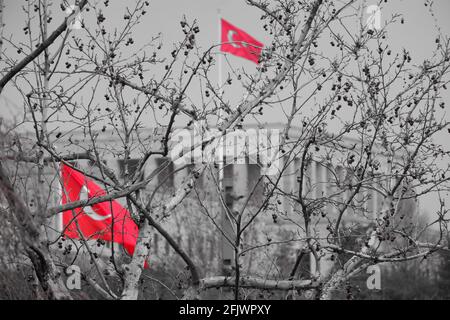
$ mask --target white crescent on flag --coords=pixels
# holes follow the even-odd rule
[[[91,206],[87,206],[83,208],[83,211],[87,216],[96,221],[102,221],[111,217],[111,214],[104,216],[98,214],[93,210]],[[89,191],[86,185],[85,185],[81,188],[80,193],[80,200],[88,200],[89,198]]]
[[[236,34],[238,33],[234,30],[229,30],[227,36],[230,43],[233,47],[238,48],[243,47],[247,47],[247,43],[245,42],[240,42],[236,43],[233,38],[234,34]],[[241,46],[239,45],[240,43],[241,45]]]

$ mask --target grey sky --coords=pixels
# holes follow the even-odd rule
[[[166,51],[170,52],[172,43],[180,41],[183,35],[179,23],[184,14],[188,20],[196,19],[201,29],[197,42],[205,49],[218,42],[218,17],[217,10],[220,9],[223,17],[264,43],[270,43],[270,37],[263,29],[259,10],[246,5],[244,0],[190,0],[186,1],[176,0],[150,0],[149,13],[133,35],[136,43],[144,43],[161,32]],[[424,58],[430,56],[435,44],[435,22],[424,5],[428,0],[390,0],[387,4],[383,4],[382,20],[388,19],[394,13],[402,13],[405,18],[405,25],[397,24],[390,28],[390,44],[394,50],[404,47],[412,52],[414,61],[420,62]],[[22,30],[25,24],[25,16],[20,7],[26,2],[22,0],[5,0],[5,25],[4,36],[13,35],[13,41],[26,40]],[[450,0],[435,0],[433,5],[437,23],[441,28],[443,34],[450,35]],[[108,8],[104,10],[108,24],[123,23],[123,17],[124,8],[134,4],[134,0],[125,0],[121,1],[111,1]],[[237,68],[242,67],[251,72],[256,68],[253,63],[237,57],[228,56],[229,61]],[[54,0],[54,18],[50,26],[50,30],[60,22],[64,14],[59,8],[59,2]],[[9,85],[3,94],[12,101],[17,101],[17,96]],[[268,117],[272,120],[280,113],[268,113]],[[90,3],[99,3],[99,7],[103,7],[103,1],[91,0]],[[224,61],[224,78],[229,71]],[[367,5],[374,4],[379,1],[367,0]],[[15,50],[7,52],[14,56]],[[5,117],[5,111],[3,107],[1,113]]]
[[[188,20],[197,19],[201,30],[197,42],[205,49],[218,42],[218,18],[217,11],[220,7],[222,16],[233,24],[243,29],[263,43],[270,43],[270,36],[263,30],[259,11],[246,5],[244,0],[150,0],[149,12],[143,22],[136,30],[134,37],[135,43],[144,43],[161,31],[167,52],[171,51],[171,43],[180,41],[183,36],[179,23],[182,16],[186,15]],[[435,0],[433,5],[436,16],[432,17],[424,4],[428,2],[424,0],[389,0],[382,12],[382,20],[389,18],[394,12],[402,13],[405,19],[405,25],[396,24],[391,28],[390,37],[393,50],[405,48],[412,52],[413,62],[420,64],[423,59],[430,56],[435,46],[436,24],[441,27],[441,32],[445,35],[450,35],[450,0]],[[25,40],[23,32],[25,17],[20,7],[26,2],[22,0],[5,0],[4,21],[6,25],[4,32],[5,38],[12,34],[14,42]],[[0,116],[9,118],[14,114],[20,114],[22,110],[22,103],[15,89],[9,84],[2,94]],[[123,7],[134,5],[134,0],[111,0],[109,8],[105,12],[108,22],[112,24],[123,21]],[[254,64],[237,57],[228,56],[228,60],[235,67],[243,67],[250,72],[256,68]],[[275,108],[266,112],[264,120],[270,122],[279,122],[283,121],[282,113]],[[54,0],[56,14],[50,26],[50,30],[54,29],[60,22],[64,15],[59,8],[59,1]],[[428,210],[433,211],[437,208],[435,199],[431,199],[424,202]],[[437,141],[445,146],[449,146],[449,134],[445,136],[438,136]],[[445,99],[450,106],[450,93],[446,92]],[[18,57],[14,50],[8,49],[8,54]],[[239,88],[235,88],[237,102],[239,100]],[[224,75],[230,70],[224,62]],[[375,4],[379,1],[367,1],[367,5]],[[10,47],[5,43],[4,48]]]

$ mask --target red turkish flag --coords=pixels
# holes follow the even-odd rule
[[[103,239],[103,240],[122,244],[129,255],[133,254],[138,236],[138,229],[129,212],[117,200],[111,200],[82,208],[78,208],[63,212],[63,224],[65,236],[75,239],[81,238],[80,232],[85,239]],[[91,180],[81,173],[65,165],[61,165],[61,172],[63,184],[62,200],[62,204],[68,203],[95,197],[106,195],[106,191],[104,190]]]
[[[222,30],[221,35],[221,51],[230,53],[237,56],[247,59],[254,62],[258,64],[262,52],[263,44],[242,30],[234,26],[225,20],[221,18],[221,26]]]

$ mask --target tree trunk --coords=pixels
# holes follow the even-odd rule
[[[0,189],[4,195],[12,212],[17,220],[20,233],[19,235],[23,244],[26,249],[26,252],[32,263],[36,274],[43,290],[49,299],[72,299],[70,294],[61,278],[61,274],[54,264],[47,244],[42,242],[39,236],[39,229],[35,222],[31,213],[28,208],[16,194],[2,165],[0,163]]]

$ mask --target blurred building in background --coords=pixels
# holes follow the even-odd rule
[[[129,159],[111,156],[114,149],[120,150],[121,141],[113,134],[102,134],[103,139],[95,139],[102,159],[108,167],[112,168],[121,181],[128,181],[131,177],[142,179],[157,171],[156,176],[139,195],[144,203],[151,195],[155,204],[164,202],[172,196],[198,161],[211,162],[208,168],[197,181],[194,190],[168,217],[156,217],[175,239],[205,270],[206,274],[231,273],[234,259],[234,251],[217,227],[232,238],[234,230],[230,215],[243,210],[243,223],[252,220],[244,234],[243,249],[243,267],[249,273],[262,275],[293,266],[298,253],[305,244],[304,219],[298,199],[302,161],[301,145],[286,154],[279,152],[281,125],[274,125],[263,130],[252,127],[230,133],[228,140],[223,146],[224,163],[218,163],[209,156],[191,149],[192,145],[197,140],[184,129],[184,139],[171,141],[176,144],[181,141],[186,155],[184,161],[174,161],[173,157],[152,157],[147,160],[143,174],[139,177],[133,176],[142,156],[142,151],[137,148],[131,150]],[[352,192],[344,187],[354,181],[355,172],[348,164],[347,155],[335,153],[330,158],[330,150],[325,147],[312,149],[311,156],[304,165],[305,175],[301,192],[308,201],[317,201],[311,216],[311,235],[324,244],[331,240],[329,229],[337,219],[339,205],[346,202]],[[363,230],[358,238],[364,239],[364,230],[375,225],[383,204],[383,183],[375,178],[364,184],[362,190],[353,200],[343,217],[342,224],[354,230]],[[150,262],[153,266],[166,263],[169,256],[177,259],[167,241],[155,232],[151,246]],[[75,154],[90,150],[91,141],[80,132],[72,132],[69,139],[61,139],[57,147],[60,152],[65,149]],[[53,165],[46,166],[48,181],[52,190],[50,199],[56,206],[60,197],[59,181]],[[401,220],[403,225],[412,225],[417,211],[418,203],[412,198],[402,202],[406,218]],[[61,242],[58,236],[63,227],[60,214],[50,222],[47,233],[54,233],[56,243]],[[72,162],[84,170],[100,176],[100,170],[88,160],[73,160]],[[91,241],[95,252],[106,257],[110,257],[112,245],[108,243],[99,245],[98,241]],[[314,258],[311,254],[309,259],[302,259],[303,274],[315,272]],[[333,255],[328,253],[323,256],[321,264],[322,273],[326,274],[332,266]],[[377,157],[380,176],[388,164],[380,153]],[[270,200],[266,202],[268,185],[276,181],[277,187]],[[290,134],[291,141],[296,141],[298,134],[294,129]],[[126,254],[120,246],[116,245],[115,254]],[[276,167],[272,174],[266,175],[270,166]],[[349,138],[344,141],[350,145],[357,142]],[[277,261],[267,262],[267,257],[276,257]],[[222,202],[230,209],[226,215]],[[219,189],[222,184],[223,196],[221,200]],[[118,199],[123,205],[127,206],[125,199]],[[278,265],[271,272],[271,264]]]

